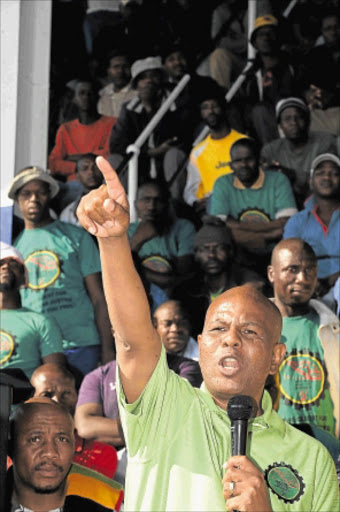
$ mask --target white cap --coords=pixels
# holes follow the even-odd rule
[[[23,255],[14,247],[6,243],[1,241],[0,244],[0,260],[4,259],[9,258],[15,259],[24,265],[25,265]]]
[[[337,155],[330,153],[324,153],[319,155],[312,161],[310,173],[310,177],[312,177],[315,170],[318,166],[321,163],[325,161],[330,161],[334,163],[340,168],[340,159]]]

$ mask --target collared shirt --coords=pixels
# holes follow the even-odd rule
[[[264,184],[265,179],[265,175],[262,169],[259,169],[259,174],[257,178],[251,187],[248,188],[255,190],[262,188]],[[244,186],[237,176],[234,177],[233,186],[236,188],[240,190],[245,190],[247,187]]]
[[[283,238],[297,237],[303,239],[313,248],[318,260],[318,278],[324,278],[340,271],[340,208],[336,209],[333,213],[328,227],[323,223],[318,214],[317,206],[313,201],[309,201],[306,205],[305,209],[290,218],[287,222],[284,228]]]
[[[122,423],[129,457],[125,489],[125,511],[172,511],[201,512],[226,511],[223,497],[222,480],[225,471],[223,465],[231,455],[231,436],[230,421],[226,411],[217,406],[204,384],[198,389],[194,388],[185,380],[172,373],[166,364],[165,351],[163,346],[161,356],[150,379],[138,400],[131,404],[126,402],[117,371],[117,392]],[[249,457],[264,472],[271,508],[274,512],[337,511],[338,486],[334,463],[326,448],[309,436],[285,423],[273,409],[269,394],[264,392],[262,403],[263,414],[249,421]]]
[[[296,204],[291,185],[288,179],[284,174],[273,171],[268,171],[264,172],[260,170],[259,176],[251,188],[245,188],[237,178],[232,174],[226,175],[219,178],[215,184],[211,200],[209,213],[225,219],[229,216],[241,222],[268,222],[272,220],[284,217],[289,217],[297,212]]]
[[[34,511],[22,505],[17,503],[14,498],[12,498],[11,507],[11,508],[10,512],[34,512]],[[58,508],[48,511],[49,512],[63,512],[64,508],[63,506],[59,508]]]

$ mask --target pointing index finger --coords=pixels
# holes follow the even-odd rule
[[[98,156],[96,159],[96,163],[98,167],[102,173],[106,183],[107,187],[108,194],[110,198],[116,200],[114,201],[120,202],[119,199],[125,198],[125,191],[119,179],[117,174],[108,161],[102,156]]]

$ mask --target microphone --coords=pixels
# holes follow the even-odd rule
[[[231,397],[227,406],[227,412],[231,422],[231,432],[232,452],[232,456],[239,455],[246,455],[247,444],[248,424],[248,419],[255,417],[257,409],[257,405],[255,401],[252,397],[244,395],[236,395]]]

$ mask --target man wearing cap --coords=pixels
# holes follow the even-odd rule
[[[318,259],[318,283],[316,289],[317,296],[335,311],[336,303],[333,293],[333,288],[340,275],[340,157],[330,153],[319,154],[313,161],[310,173],[310,187],[313,193],[312,197],[307,201],[305,209],[290,218],[285,226],[283,238],[296,237],[303,239],[311,245]]]
[[[126,51],[120,49],[116,49],[111,52],[107,58],[107,79],[109,83],[99,91],[99,99],[97,105],[97,111],[102,115],[118,118],[123,103],[124,103],[135,97],[137,93],[131,86],[131,65]]]
[[[114,357],[114,345],[101,283],[101,269],[98,250],[94,242],[82,228],[50,218],[49,209],[50,200],[58,193],[58,184],[49,174],[39,167],[28,167],[19,172],[12,182],[8,193],[9,197],[17,202],[24,219],[25,228],[16,239],[14,245],[23,254],[28,274],[27,287],[21,291],[23,305],[38,312],[51,314],[59,325],[63,339],[63,349],[69,363],[77,368],[84,374],[96,367],[100,359],[109,360]]]
[[[235,286],[250,282],[262,289],[265,279],[252,270],[241,265],[237,261],[237,252],[231,231],[219,217],[205,215],[202,220],[203,224],[194,237],[194,243],[196,271],[193,277],[184,281],[171,292],[171,297],[182,302],[189,314],[192,327],[192,334],[195,339],[202,331],[205,314],[211,302],[225,291]]]
[[[290,56],[286,52],[281,49],[281,34],[278,19],[271,14],[265,14],[256,18],[253,30],[251,34],[250,41],[253,46],[256,50],[256,61],[255,65],[257,70],[245,84],[245,90],[247,101],[250,105],[250,123],[252,131],[256,131],[253,135],[261,144],[265,144],[279,136],[275,118],[275,105],[279,99],[289,96],[295,93],[297,88],[295,76],[295,71],[292,65]],[[248,117],[246,108],[245,115]]]
[[[212,84],[204,87],[198,92],[197,97],[202,121],[209,127],[210,131],[209,135],[192,149],[189,156],[189,163],[187,167],[187,177],[183,197],[186,203],[194,207],[196,211],[200,215],[206,213],[206,209],[207,201],[212,192],[215,181],[221,176],[233,172],[229,165],[230,161],[230,149],[233,143],[239,139],[247,136],[231,128],[227,113],[227,105],[224,92],[222,88],[216,84]]]
[[[165,90],[166,73],[162,65],[161,58],[157,56],[135,61],[131,67],[132,87],[137,90],[137,97],[123,105],[117,121],[111,132],[110,143],[110,155],[109,160],[116,169],[126,154],[126,150],[129,145],[133,144],[166,99],[168,94]],[[180,165],[185,161],[186,155],[185,151],[188,144],[185,133],[185,127],[181,122],[174,103],[164,115],[141,148],[140,154],[138,158],[139,184],[150,178],[168,181]],[[175,185],[171,195],[181,197],[182,185],[179,190]]]
[[[21,368],[29,379],[35,369],[43,363],[53,363],[66,364],[66,359],[63,353],[62,338],[59,327],[51,316],[40,314],[21,305],[20,289],[26,283],[24,258],[16,248],[1,241],[0,246],[0,321],[1,329],[0,364],[1,368]]]
[[[285,136],[267,144],[262,148],[261,155],[261,160],[269,168],[274,165],[278,169],[282,167],[294,170],[295,174],[294,191],[297,201],[299,210],[301,209],[304,201],[308,196],[309,190],[309,175],[313,159],[319,154],[329,152],[336,153],[336,142],[335,137],[327,133],[321,132],[309,132],[310,118],[310,112],[307,105],[302,99],[295,97],[289,97],[279,101],[276,106],[276,119]]]

